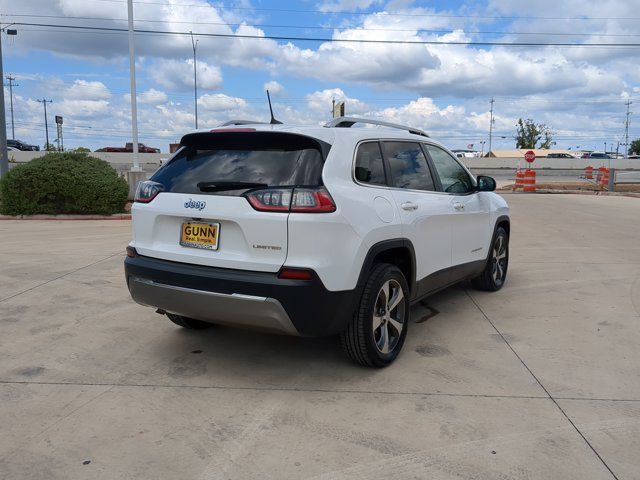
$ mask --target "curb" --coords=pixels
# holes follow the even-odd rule
[[[47,215],[42,214],[38,215],[24,215],[14,216],[0,215],[0,220],[45,220],[50,221],[54,220],[63,221],[71,220],[75,221],[86,220],[131,220],[131,214],[98,215]]]

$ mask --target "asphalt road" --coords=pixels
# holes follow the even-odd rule
[[[404,353],[392,367],[377,371],[352,366],[332,339],[298,339],[216,328],[203,332],[182,331],[163,317],[130,301],[122,275],[123,250],[131,233],[127,221],[0,221],[0,479],[301,479],[391,478],[460,479],[640,479],[640,198],[561,195],[505,195],[512,207],[512,245],[509,279],[503,291],[491,294],[475,291],[466,286],[450,288],[414,309]]]

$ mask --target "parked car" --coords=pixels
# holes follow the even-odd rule
[[[133,152],[133,143],[130,142],[125,144],[125,147],[106,147],[96,150],[96,152],[126,153],[130,153]],[[160,148],[149,147],[141,143],[138,143],[138,151],[141,153],[160,153]]]
[[[293,335],[310,336],[340,335],[342,346],[352,360],[366,366],[383,367],[392,363],[401,350],[407,334],[410,306],[428,295],[469,278],[478,289],[498,291],[505,283],[509,258],[510,223],[507,202],[493,192],[497,183],[490,177],[472,175],[449,150],[417,129],[371,120],[340,117],[323,127],[247,124],[185,135],[175,156],[138,187],[132,209],[133,239],[127,248],[125,275],[130,294],[137,303],[152,307],[178,325],[190,329],[202,329],[218,323]],[[388,128],[345,128],[357,123],[374,123]]]
[[[550,153],[546,155],[546,158],[578,158],[568,153]]]
[[[589,152],[591,153],[586,153],[582,155],[583,160],[584,159],[611,159],[612,157],[608,154],[601,152]]]
[[[18,140],[7,140],[7,146],[15,148],[16,150],[27,151],[39,151],[40,147],[36,145],[30,145],[22,141]]]

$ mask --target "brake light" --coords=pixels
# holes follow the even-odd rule
[[[157,182],[146,180],[138,183],[134,200],[136,202],[144,203],[148,203],[152,201],[156,196],[164,190],[164,186]]]
[[[305,280],[312,280],[312,275],[311,271],[303,269],[284,268],[278,273],[278,278],[282,279]]]
[[[257,130],[254,128],[219,128],[221,129],[216,129],[210,130],[210,133],[249,133],[254,132]]]
[[[334,212],[336,208],[334,201],[328,192],[323,186],[319,188],[272,188],[253,191],[245,195],[247,199],[254,209],[259,211],[276,212],[311,213],[327,213]]]

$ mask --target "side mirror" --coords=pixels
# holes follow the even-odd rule
[[[494,178],[487,176],[481,175],[477,177],[477,191],[494,191],[496,188],[496,182]]]

